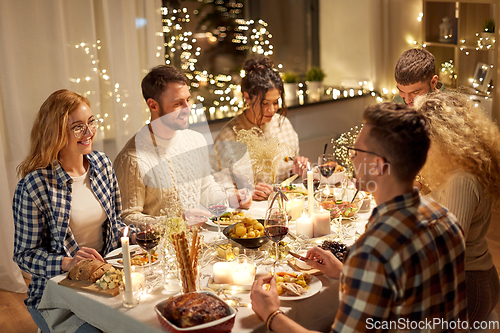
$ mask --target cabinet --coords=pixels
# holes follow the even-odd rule
[[[441,72],[440,79],[446,86],[454,88],[464,88],[480,102],[495,120],[500,120],[500,87],[494,87],[498,84],[499,72],[499,58],[498,45],[500,41],[499,37],[500,9],[500,0],[467,0],[463,1],[433,0],[423,0],[423,46],[431,52],[436,58],[436,69],[438,76],[444,66],[448,66],[452,63],[457,79],[452,79]],[[443,20],[446,16],[452,27],[452,36],[444,43],[440,28],[444,27]],[[491,36],[483,34],[483,27],[487,19],[496,21],[496,31]],[[492,36],[497,42],[492,42]]]

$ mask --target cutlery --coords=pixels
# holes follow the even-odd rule
[[[119,254],[107,257],[104,258],[105,261],[115,259],[122,259],[123,257],[123,252],[119,253]],[[130,255],[131,257],[139,253],[140,252],[142,252],[142,249],[138,248],[131,251],[130,250]]]

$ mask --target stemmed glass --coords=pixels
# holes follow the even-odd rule
[[[137,227],[136,243],[143,249],[147,251],[148,255],[148,260],[149,268],[146,274],[146,278],[152,278],[156,277],[156,276],[152,269],[151,260],[151,250],[155,248],[159,244],[161,237],[163,233],[163,224],[160,219],[150,218],[145,218],[136,225]]]
[[[279,258],[279,251],[278,244],[288,233],[289,228],[288,225],[288,218],[285,210],[281,208],[271,208],[267,210],[266,216],[264,222],[264,233],[275,245],[276,260],[273,264],[272,269],[273,276],[278,268],[277,265]]]
[[[205,206],[209,211],[213,215],[217,217],[217,225],[218,231],[215,240],[219,240],[222,239],[220,224],[220,216],[226,212],[228,208],[228,196],[226,190],[222,186],[218,185],[211,189]]]
[[[332,154],[323,154],[319,156],[318,161],[318,167],[321,174],[323,176],[326,178],[330,177],[334,172],[335,170],[336,164],[336,160],[334,155]]]

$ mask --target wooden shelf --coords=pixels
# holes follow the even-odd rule
[[[499,66],[500,62],[498,47],[500,41],[498,29],[495,33],[496,42],[489,47],[485,46],[481,48],[476,44],[479,38],[476,34],[481,33],[485,19],[493,19],[498,25],[500,21],[500,0],[423,0],[423,38],[425,47],[436,57],[436,75],[440,72],[442,63],[452,61],[457,78],[452,87],[465,87],[475,90],[471,86],[470,80],[474,75],[478,63],[493,65],[493,72],[491,76],[492,86],[495,86],[500,76]],[[453,43],[439,43],[439,26],[445,16],[453,26]],[[493,88],[488,96],[493,100],[492,113],[493,118],[500,121],[500,89]],[[465,39],[465,43],[460,42]]]

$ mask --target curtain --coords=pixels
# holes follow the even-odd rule
[[[0,253],[4,254],[0,259],[0,289],[25,293],[26,288],[21,272],[12,259],[14,243],[14,224],[11,207],[14,190],[17,183],[16,167],[28,154],[30,133],[36,113],[43,102],[52,92],[63,88],[80,93],[90,100],[92,112],[102,122],[94,143],[94,149],[104,151],[112,160],[129,138],[143,126],[149,115],[141,94],[140,81],[150,68],[163,63],[164,58],[161,15],[161,0],[80,0],[76,1],[56,0],[26,0],[20,1],[0,0],[0,185],[2,189],[0,204]]]

